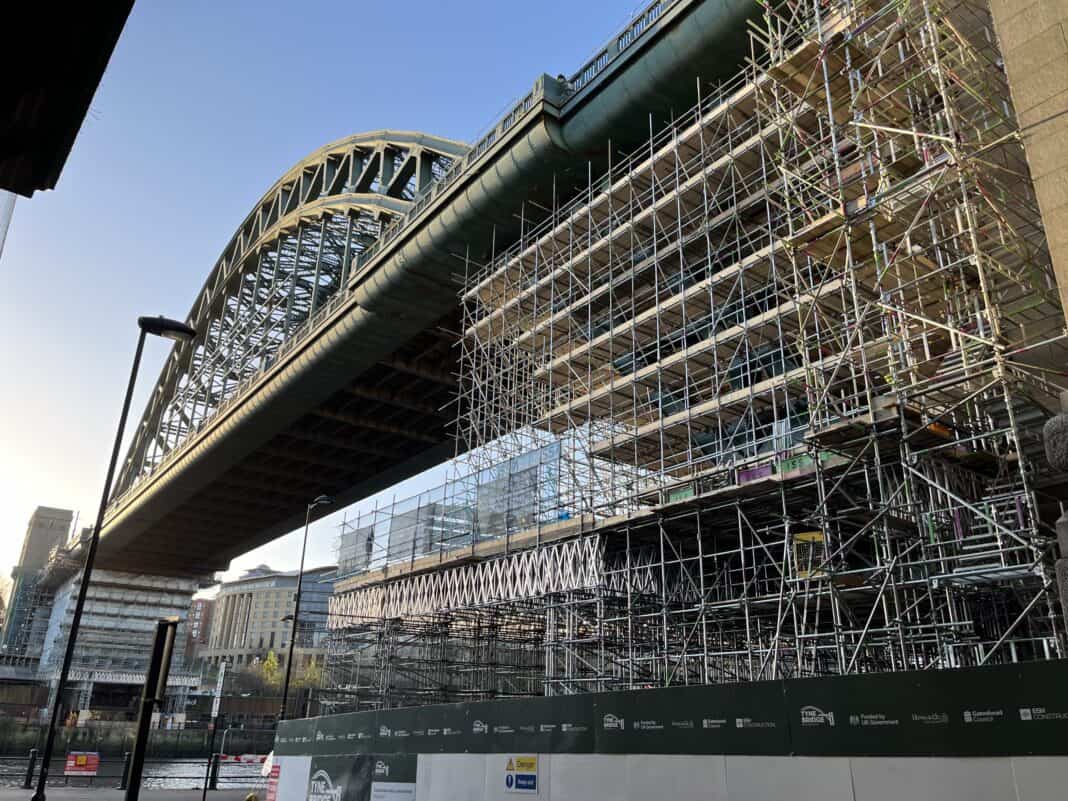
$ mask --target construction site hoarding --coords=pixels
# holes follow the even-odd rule
[[[276,737],[276,753],[281,756],[312,755],[318,758],[356,754],[500,753],[557,754],[723,754],[841,756],[957,756],[1068,755],[1068,685],[1063,681],[1068,662],[1048,662],[943,671],[873,674],[828,678],[680,687],[381,710],[282,722]]]

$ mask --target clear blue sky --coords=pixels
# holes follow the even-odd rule
[[[140,314],[183,315],[235,227],[277,177],[311,150],[350,133],[380,128],[413,129],[470,142],[542,73],[573,72],[639,8],[633,0],[541,0],[531,3],[467,0],[364,3],[139,0],[133,10],[56,189],[18,202],[0,265],[0,315],[4,328],[0,341],[0,570],[5,575],[16,560],[27,520],[37,504],[73,508],[88,525],[95,511]],[[265,561],[278,568],[295,567],[292,544],[279,540],[234,562],[235,570]],[[135,424],[167,351],[155,343],[148,348],[131,422]],[[311,561],[332,562],[335,518],[314,529]]]

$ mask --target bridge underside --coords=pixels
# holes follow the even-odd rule
[[[122,469],[105,520],[99,559],[110,569],[195,574],[226,568],[231,558],[302,525],[306,503],[320,493],[330,493],[339,504],[353,502],[454,456],[452,408],[457,336],[442,337],[441,330],[459,330],[457,273],[484,262],[572,195],[595,167],[644,143],[650,126],[673,118],[694,102],[697,75],[710,82],[735,74],[749,44],[742,34],[761,8],[750,0],[658,0],[648,6],[571,78],[540,76],[531,91],[472,147],[412,132],[378,131],[327,145],[285,174],[241,224],[195,302],[188,321],[200,334],[192,344],[176,347],[157,384]]]
[[[301,416],[258,445],[217,478],[192,494],[162,519],[152,524],[152,537],[140,537],[120,548],[103,547],[100,560],[107,569],[138,571],[151,564],[154,573],[190,574],[226,569],[231,559],[302,524],[307,502],[325,492],[341,503],[360,498],[452,456],[454,412],[451,407],[456,381],[455,319],[449,318],[419,334],[388,359],[373,366],[312,411]]]

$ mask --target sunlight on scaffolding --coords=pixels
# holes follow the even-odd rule
[[[538,219],[524,219],[521,240],[466,275],[457,435],[478,477],[353,525],[347,561],[355,570],[550,523],[563,514],[590,522],[558,538],[525,541],[489,560],[352,589],[334,607],[413,634],[427,624],[492,650],[492,631],[534,633],[511,642],[528,656],[497,662],[540,674],[529,692],[557,694],[626,688],[968,666],[1060,657],[1067,647],[1052,561],[1063,486],[1043,458],[1040,429],[1056,405],[1068,353],[1049,255],[988,10],[983,3],[789,1],[766,5],[763,21],[751,27],[752,57],[735,81],[703,92],[698,105]],[[506,691],[504,678],[489,671],[466,685],[435,660],[437,684],[422,683],[411,666],[409,695],[392,697],[382,683],[392,652],[377,640],[384,673],[358,692],[370,704],[416,703]]]

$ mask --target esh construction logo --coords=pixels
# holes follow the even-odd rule
[[[1019,716],[1021,721],[1029,722],[1036,721],[1059,720],[1068,719],[1068,713],[1048,711],[1045,707],[1036,706],[1032,707],[1025,707],[1019,708]]]
[[[761,721],[748,717],[739,717],[735,719],[735,727],[739,729],[750,729],[777,728],[776,721]]]
[[[313,774],[310,781],[307,801],[340,801],[345,789],[343,785],[335,786],[331,778],[327,772],[320,769]]]
[[[380,737],[390,737],[392,733],[390,728],[384,725],[380,725],[379,734]]]
[[[381,760],[377,760],[374,765],[374,775],[376,776],[389,777],[389,765]]]
[[[603,728],[606,730],[616,730],[623,731],[625,728],[625,719],[616,715],[611,713],[606,713],[603,718]]]
[[[809,727],[816,726],[835,726],[835,718],[833,712],[827,712],[817,707],[810,705],[806,705],[800,709],[801,725]]]
[[[480,720],[475,720],[472,724],[472,730],[474,734],[484,734],[488,733],[489,728],[487,724]]]

